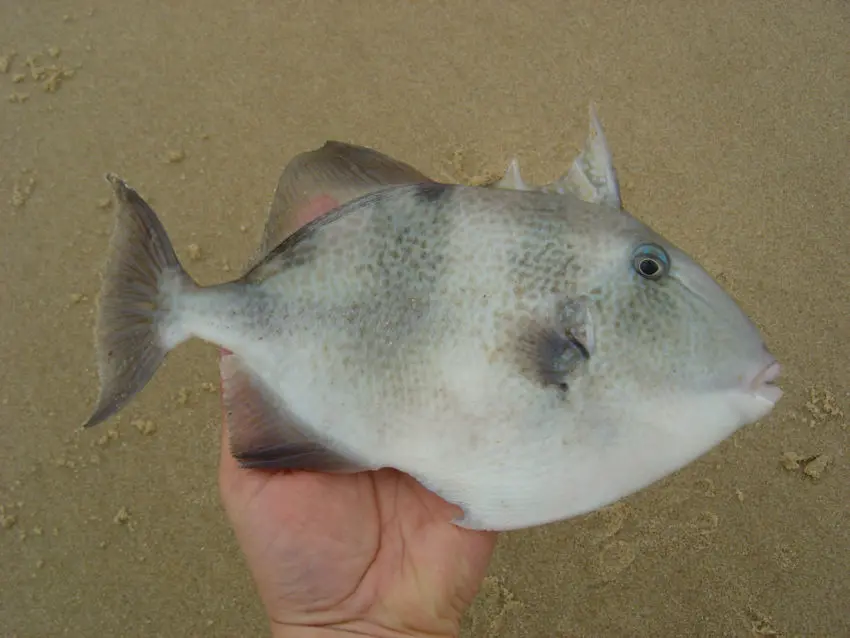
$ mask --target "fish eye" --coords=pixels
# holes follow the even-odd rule
[[[670,260],[668,255],[662,247],[655,244],[643,244],[636,249],[633,255],[633,269],[642,277],[649,280],[657,280],[666,275],[669,270]]]

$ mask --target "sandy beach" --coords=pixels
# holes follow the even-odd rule
[[[440,180],[468,182],[501,172],[516,155],[528,180],[543,184],[564,172],[585,140],[589,103],[594,101],[614,156],[626,208],[701,261],[757,322],[783,367],[783,400],[767,419],[748,427],[678,473],[606,509],[562,523],[502,535],[486,582],[464,626],[465,637],[850,637],[850,175],[850,4],[832,0],[797,3],[755,1],[623,3],[541,0],[506,5],[473,1],[281,2],[48,0],[29,2],[0,2],[0,355],[0,637],[265,636],[268,625],[218,500],[216,480],[220,421],[216,349],[197,340],[175,351],[150,385],[119,417],[96,429],[80,431],[98,392],[91,327],[114,212],[103,173],[115,170],[156,208],[187,267],[202,284],[228,280],[253,256],[280,171],[294,155],[334,139],[375,147]]]

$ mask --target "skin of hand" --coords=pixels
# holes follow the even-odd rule
[[[219,482],[221,499],[266,610],[274,636],[320,636],[346,634],[373,636],[457,636],[462,616],[474,598],[485,575],[497,538],[495,533],[466,530],[450,523],[463,512],[429,491],[408,475],[391,469],[345,475],[295,471],[241,469],[229,450],[226,421],[222,431]],[[337,205],[324,195],[292,218],[293,230]],[[220,356],[232,356],[223,349]]]

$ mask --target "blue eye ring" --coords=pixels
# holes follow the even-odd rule
[[[666,275],[669,271],[670,263],[670,258],[666,251],[660,246],[656,244],[642,244],[634,250],[632,264],[635,272],[645,279],[655,281],[660,279]]]

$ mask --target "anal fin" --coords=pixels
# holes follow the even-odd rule
[[[371,469],[330,449],[304,432],[306,428],[298,425],[298,420],[288,413],[282,402],[268,388],[265,383],[248,369],[235,354],[223,354],[220,363],[223,405],[229,433],[231,453],[241,466],[247,468],[306,470],[333,473],[353,473]]]

